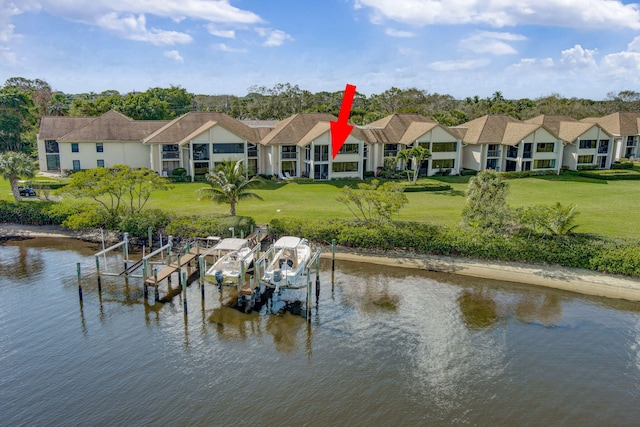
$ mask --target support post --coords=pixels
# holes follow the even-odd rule
[[[332,254],[332,266],[331,268],[333,273],[335,270],[335,258],[336,240],[334,239],[333,238],[331,246]]]
[[[149,226],[148,229],[148,236],[149,252],[152,252],[152,231],[153,231],[151,226]]]
[[[97,256],[95,257],[96,263],[97,278],[98,284],[98,290],[101,291],[101,278],[100,267],[99,256]]]
[[[83,301],[83,294],[81,284],[81,263],[77,263],[77,273],[78,285],[79,299],[82,304]]]
[[[306,307],[306,311],[307,323],[310,323],[311,319],[311,285],[310,270],[310,266],[307,266],[307,290]]]
[[[187,281],[186,272],[182,272],[181,274],[185,276],[181,279],[182,283],[183,300],[184,314],[186,315],[188,314],[187,299],[187,289],[186,291]]]
[[[126,232],[125,231],[123,241],[124,239],[123,252],[124,270],[126,271],[128,267],[128,233]]]
[[[158,302],[159,300],[159,294],[157,276],[157,268],[154,268],[154,289],[155,287],[154,293],[155,301]]]

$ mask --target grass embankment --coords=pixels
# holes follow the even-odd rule
[[[640,226],[636,220],[640,206],[640,181],[605,181],[578,176],[573,173],[557,176],[532,177],[509,180],[510,188],[508,203],[513,207],[541,204],[550,206],[556,202],[577,205],[579,215],[576,222],[580,225],[576,232],[598,234],[611,237],[640,237]],[[263,186],[254,190],[264,201],[253,199],[243,200],[237,207],[237,215],[253,217],[257,223],[267,223],[275,218],[293,217],[314,220],[326,220],[340,218],[353,218],[345,206],[335,201],[343,185],[356,185],[353,181],[332,181],[330,182],[309,184],[265,182]],[[452,186],[451,190],[439,192],[406,193],[409,203],[401,210],[397,220],[425,222],[443,225],[454,225],[460,222],[462,210],[466,203],[465,192],[469,177],[445,177],[420,180],[426,182],[445,182]],[[172,211],[181,214],[228,214],[228,206],[215,204],[207,200],[199,201],[196,190],[206,185],[205,183],[177,183],[170,191],[154,193],[146,207]],[[12,200],[8,181],[0,180],[0,200]]]

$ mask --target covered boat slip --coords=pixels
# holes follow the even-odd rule
[[[284,288],[292,288],[290,289],[302,288],[306,286],[305,278],[309,265],[312,254],[310,246],[306,240],[292,236],[285,236],[276,241],[272,247],[260,258],[257,264],[260,269],[264,268],[263,280],[266,285],[277,289]]]

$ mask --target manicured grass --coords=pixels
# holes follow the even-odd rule
[[[510,189],[509,204],[514,207],[538,204],[552,205],[559,201],[564,204],[575,204],[579,212],[577,223],[581,225],[576,231],[623,237],[640,237],[640,181],[605,181],[581,177],[574,174],[565,174],[560,176],[533,177],[509,180]],[[267,182],[263,187],[253,190],[265,200],[244,199],[237,207],[237,214],[253,217],[257,223],[266,223],[279,216],[319,219],[348,218],[352,215],[345,206],[336,201],[340,188],[345,185],[355,185],[354,181],[309,184],[288,183],[282,184]],[[447,182],[453,190],[440,192],[406,193],[409,203],[401,210],[398,219],[408,221],[432,222],[438,224],[458,224],[461,219],[461,212],[466,202],[464,194],[469,177],[443,177],[423,180],[427,182]],[[228,206],[216,204],[210,201],[199,201],[196,191],[207,183],[177,183],[171,191],[155,192],[146,207],[166,209],[185,214],[228,213]],[[12,200],[8,181],[0,180],[0,199]]]

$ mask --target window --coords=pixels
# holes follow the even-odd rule
[[[609,145],[609,140],[600,140],[599,142],[598,149],[598,153],[600,154],[604,154],[608,153]]]
[[[486,165],[486,169],[492,169],[497,170],[498,166],[498,159],[488,159]]]
[[[432,163],[432,168],[435,169],[450,169],[454,168],[455,163],[454,159],[439,159],[437,160],[433,160]]]
[[[46,156],[47,170],[54,171],[59,171],[60,169],[60,162],[59,155],[57,154],[47,154]]]
[[[536,149],[537,152],[554,152],[555,143],[538,143]]]
[[[359,152],[359,144],[350,143],[348,144],[344,144],[339,151],[338,154],[358,154]]]
[[[79,171],[81,169],[80,164],[80,160],[73,160],[73,170],[75,171]]]
[[[209,145],[210,144],[194,144],[193,147],[193,155],[194,160],[210,160]]]
[[[258,149],[257,144],[248,144],[247,151],[247,156],[250,157],[258,157]]]
[[[384,157],[394,157],[397,155],[398,151],[398,144],[384,144]]]
[[[500,157],[500,148],[499,144],[489,144],[487,148],[487,157]]]
[[[104,167],[105,165],[104,160],[100,159],[98,159],[97,162],[97,167]]]
[[[213,144],[213,154],[240,154],[244,153],[244,143],[219,143],[217,144]]]
[[[77,143],[73,143],[72,142],[71,147],[72,152],[76,153],[79,152],[79,144]]]
[[[297,146],[295,145],[285,145],[281,147],[281,158],[284,159],[297,159]]]
[[[328,161],[329,153],[329,146],[327,145],[317,145],[315,146],[314,147],[314,161],[318,162],[319,161]]]
[[[535,160],[534,163],[534,168],[537,169],[550,169],[555,168],[555,159],[547,159],[543,160]]]
[[[513,158],[517,158],[518,152],[518,147],[516,146],[509,146],[507,149],[507,157]]]
[[[55,154],[59,153],[59,146],[56,140],[45,140],[45,152],[48,154]]]
[[[204,175],[209,172],[209,162],[195,162],[194,165],[194,173],[197,177],[198,176]]]
[[[337,162],[332,164],[332,172],[357,172],[358,170],[358,162]]]
[[[629,147],[634,147],[637,145],[638,137],[636,136],[628,136],[627,138],[627,142],[626,146]]]
[[[579,143],[579,148],[582,149],[592,149],[596,148],[597,142],[596,140],[580,140]]]
[[[580,155],[582,156],[578,156],[578,164],[593,164],[594,156],[592,155]]]
[[[96,152],[103,153],[101,152],[105,152],[104,151],[103,143],[96,143]]]
[[[431,151],[434,152],[455,152],[456,150],[457,143],[455,142],[447,142],[445,143],[434,143],[433,142]]]
[[[296,161],[292,161],[291,160],[287,161],[282,161],[282,165],[281,170],[282,173],[289,173],[289,175],[293,177],[297,176],[297,172]]]
[[[248,159],[247,162],[247,171],[248,175],[257,175],[258,173],[258,160],[254,158],[255,159]]]
[[[162,159],[179,159],[179,148],[178,144],[168,144],[162,146]]]
[[[527,171],[531,170],[531,166],[532,162],[530,161],[523,161],[522,164],[522,171]]]

